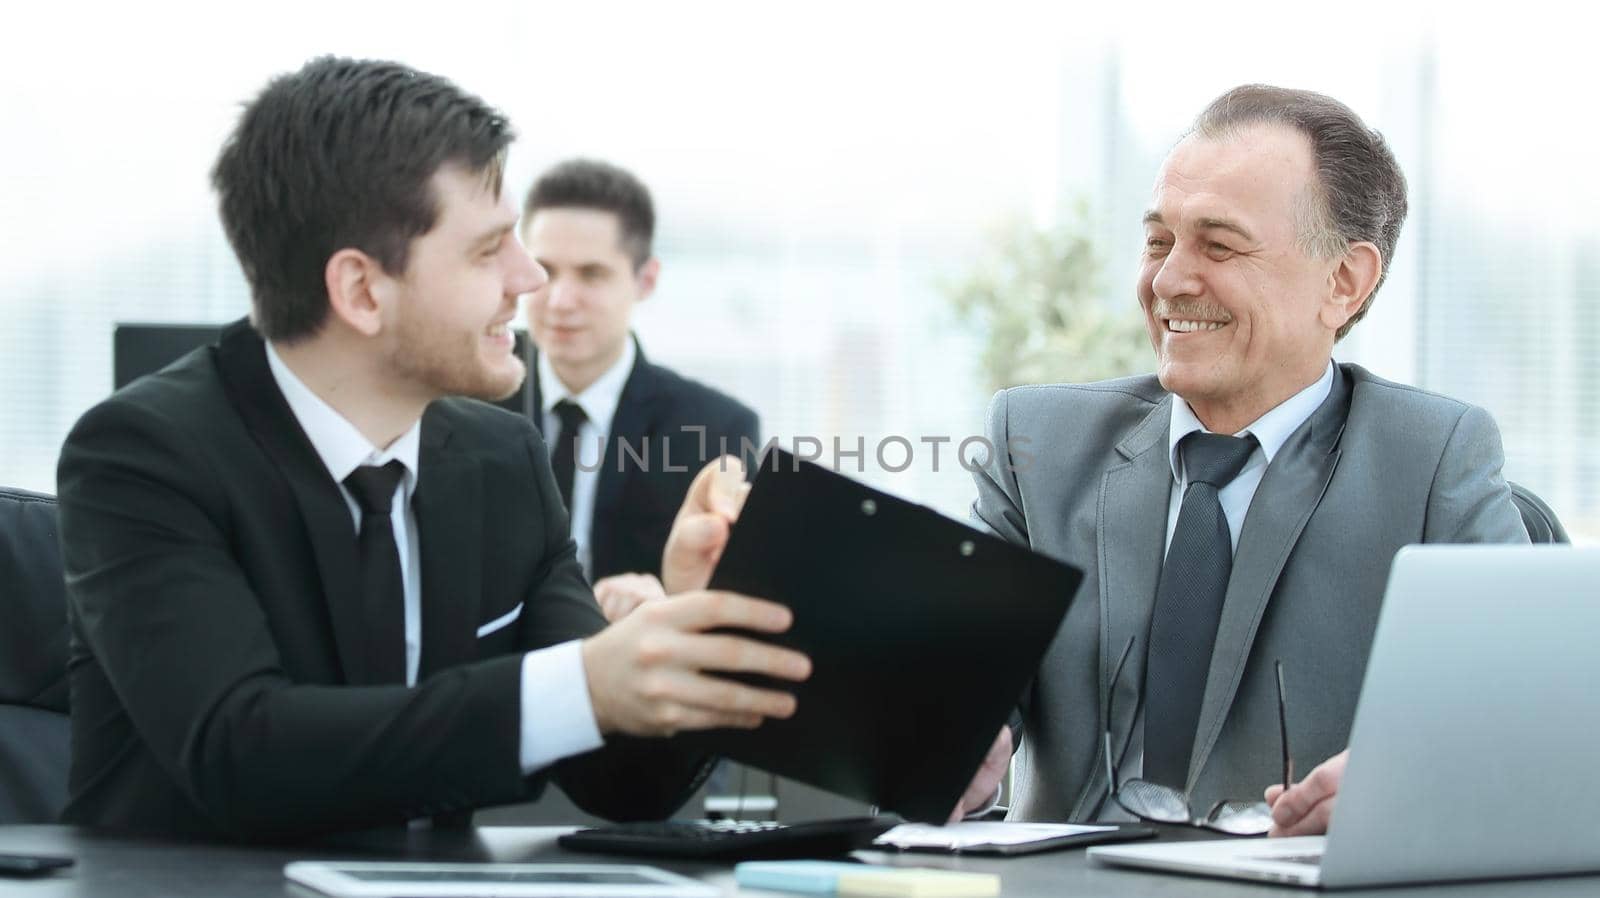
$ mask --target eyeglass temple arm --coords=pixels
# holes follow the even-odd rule
[[[1120,680],[1123,669],[1134,646],[1136,637],[1130,636],[1118,659],[1108,688],[1106,707],[1106,722],[1102,732],[1103,738],[1103,752],[1106,766],[1108,795],[1115,799],[1118,788],[1115,766],[1112,754],[1111,727],[1112,722],[1111,705],[1117,684]]]
[[[1112,745],[1109,727],[1103,730],[1103,747],[1108,787],[1108,795],[1115,796],[1118,788],[1115,766],[1112,757]]]
[[[1283,775],[1283,787],[1286,791],[1293,783],[1293,763],[1288,740],[1286,716],[1286,692],[1284,683],[1283,664],[1281,660],[1275,660],[1276,675],[1278,694],[1278,705],[1280,728],[1280,744],[1282,753]]]

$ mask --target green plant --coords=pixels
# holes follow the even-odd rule
[[[1040,229],[1013,218],[996,229],[986,250],[965,276],[941,288],[962,321],[981,327],[986,339],[980,361],[987,388],[995,390],[1026,383],[1087,382],[1149,370],[1152,357],[1141,314],[1133,301],[1110,303],[1102,296],[1100,258],[1088,227],[1086,210],[1080,204],[1068,221],[1054,228]]]

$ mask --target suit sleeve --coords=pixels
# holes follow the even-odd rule
[[[1502,472],[1504,459],[1500,434],[1492,418],[1481,408],[1469,406],[1458,420],[1442,452],[1430,491],[1424,529],[1424,542],[1460,543],[1491,542],[1526,543],[1528,536]]]
[[[724,454],[739,456],[753,469],[753,462],[743,456],[745,447],[760,448],[760,422],[756,412],[736,401],[726,398],[719,398],[713,403],[701,401],[705,408],[703,437],[696,437],[701,451],[700,466]],[[698,470],[698,465],[688,475],[683,484],[684,495]]]
[[[977,494],[970,514],[974,524],[1018,545],[1029,546],[1027,523],[1015,470],[1020,466],[1013,454],[1013,440],[1010,429],[1008,393],[1001,390],[991,401],[987,416],[986,437],[988,444],[988,459],[973,472]],[[1017,447],[1025,447],[1025,441],[1017,440]]]
[[[260,601],[236,559],[223,474],[178,422],[161,419],[156,412],[113,399],[86,414],[65,442],[59,468],[61,527],[69,603],[95,662],[103,668],[132,726],[174,784],[222,831],[241,837],[283,836],[388,823],[521,798],[528,791],[517,760],[519,656],[453,667],[410,689],[402,686],[333,686],[296,683],[287,675]]]
[[[608,735],[602,748],[557,762],[550,768],[555,780],[578,806],[590,814],[614,820],[660,819],[672,815],[691,796],[709,770],[709,756],[666,739],[647,739],[614,734]],[[525,601],[525,608],[534,609],[524,622],[524,638],[532,648],[571,638],[592,635],[606,625],[576,559],[575,548],[545,448],[530,428],[528,453],[532,474],[539,487],[539,507],[545,519],[542,528],[547,540],[541,551],[548,560],[534,580],[533,592]]]
[[[1020,464],[1013,452],[1007,391],[1000,391],[992,399],[987,413],[986,436],[989,446],[987,462],[973,472],[977,493],[970,516],[974,525],[1015,544],[1029,546],[1029,539],[1026,518],[1015,473]],[[1021,745],[1027,708],[1031,704],[1033,689],[1031,681],[1006,723],[1012,734],[1013,751]]]

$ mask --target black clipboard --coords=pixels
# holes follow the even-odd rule
[[[702,736],[709,749],[744,763],[871,804],[913,821],[940,822],[948,816],[1035,673],[1083,576],[1079,570],[774,448],[765,453],[710,586],[780,601],[794,610],[794,625],[783,635],[757,637],[806,652],[813,660],[813,676],[803,684],[763,683],[795,692],[798,711],[788,720],[766,720],[757,730],[724,730]]]

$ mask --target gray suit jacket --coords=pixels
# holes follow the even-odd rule
[[[1282,777],[1273,660],[1284,660],[1291,750],[1300,773],[1345,748],[1392,557],[1402,545],[1423,542],[1528,541],[1501,471],[1503,456],[1498,430],[1486,411],[1466,404],[1378,378],[1356,365],[1340,365],[1329,398],[1290,438],[1265,472],[1243,524],[1208,677],[1189,776],[1193,804],[1201,814],[1218,798],[1251,798]],[[1127,748],[1144,679],[1145,647],[1163,559],[1171,474],[1166,438],[1172,399],[1152,374],[1092,384],[1019,387],[999,393],[990,408],[987,434],[998,450],[978,473],[974,515],[1002,537],[1087,569],[1085,579],[1019,710],[1023,726],[1011,806],[1013,819],[1081,819],[1094,813],[1107,791],[1101,736],[1113,667],[1130,635],[1138,639],[1117,687],[1110,730],[1117,759]]]

